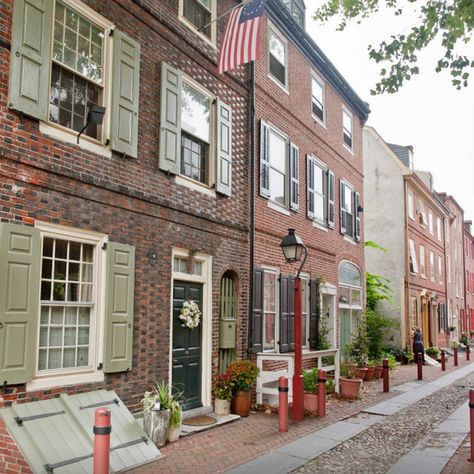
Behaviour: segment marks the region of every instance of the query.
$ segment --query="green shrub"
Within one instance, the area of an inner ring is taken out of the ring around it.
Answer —
[[[425,353],[430,357],[436,360],[437,359],[439,358],[440,352],[439,348],[435,347],[430,347],[426,349],[425,348]]]

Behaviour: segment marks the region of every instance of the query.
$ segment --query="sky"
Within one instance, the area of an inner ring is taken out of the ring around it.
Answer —
[[[375,128],[386,142],[414,146],[415,169],[432,171],[435,191],[450,193],[465,210],[465,220],[474,220],[474,70],[471,74],[471,85],[459,91],[452,86],[449,73],[435,73],[437,59],[442,57],[442,49],[437,43],[419,55],[420,74],[404,84],[398,93],[373,96],[369,93],[378,80],[380,68],[368,55],[368,45],[377,45],[383,40],[389,40],[392,34],[406,33],[417,21],[416,13],[404,10],[402,17],[395,17],[392,12],[384,11],[365,20],[359,25],[354,21],[342,32],[336,31],[337,22],[332,20],[323,26],[310,17],[322,2],[318,0],[306,0],[307,14],[306,28],[312,37],[361,98],[370,104],[371,112],[367,124]],[[470,43],[471,59],[474,55],[474,41]]]

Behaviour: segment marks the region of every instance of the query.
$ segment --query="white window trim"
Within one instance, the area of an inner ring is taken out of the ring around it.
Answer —
[[[411,255],[413,267],[413,271],[409,271],[412,275],[416,275],[417,274],[419,269],[418,266],[416,251],[415,244],[413,239],[409,239],[409,251]],[[420,262],[420,269],[421,267],[421,261]],[[421,255],[420,254],[420,258],[421,260]]]
[[[327,112],[326,109],[326,88],[324,82],[315,71],[311,71],[311,114],[314,120],[322,126],[322,127],[327,128],[326,125]],[[313,79],[321,86],[322,90],[323,105],[323,121],[313,113],[312,108],[313,103],[312,84]]]
[[[414,195],[413,191],[408,191],[407,206],[408,204],[408,215],[411,220],[415,221],[415,210],[414,199]],[[410,199],[411,197],[411,201]]]
[[[282,33],[270,22],[268,22],[268,36],[267,40],[268,50],[268,77],[286,93],[289,94],[289,76],[288,72],[289,58],[288,42]],[[269,46],[269,33],[270,31],[281,40],[285,47],[285,84],[283,84],[276,78],[271,74],[270,69],[270,56],[271,54]]]
[[[290,167],[289,163],[290,159],[289,152],[289,146],[290,141],[288,135],[284,133],[278,128],[267,121],[267,134],[268,139],[267,156],[267,161],[269,169],[273,168],[270,158],[271,150],[269,145],[270,139],[270,134],[272,131],[285,141],[285,183],[284,188],[286,193],[285,204],[283,205],[273,200],[270,195],[268,199],[268,207],[289,216],[291,215],[289,208],[290,198],[289,184],[290,176]],[[269,189],[270,191],[272,186],[270,178],[269,179]]]
[[[349,235],[345,234],[344,235],[344,240],[356,246],[359,242],[355,240],[355,235],[356,231],[355,227],[356,223],[356,211],[354,203],[355,188],[351,183],[344,179],[341,179],[341,182],[351,189],[352,196],[351,199],[352,212],[353,212],[352,216],[354,235],[353,237]],[[343,207],[340,204],[339,208]],[[339,196],[339,199],[341,199],[341,196]],[[348,262],[351,263],[353,262]]]
[[[326,187],[327,185],[327,172],[328,168],[326,164],[313,155],[312,156],[314,163],[314,167],[318,167],[322,171],[323,175],[322,179],[323,185],[323,189],[320,194],[317,191],[315,186],[314,191],[314,213],[313,224],[316,224],[315,227],[322,226],[326,227],[326,223],[324,220],[324,182],[326,179]],[[323,201],[323,217],[321,220],[316,214],[316,196],[321,197],[322,195]],[[327,202],[328,196],[325,203],[327,208]],[[313,168],[313,172],[315,175],[315,171]],[[328,188],[327,191],[328,193]]]
[[[323,224],[316,220],[313,220],[312,224],[313,226],[314,227],[320,230],[325,232],[329,232],[329,231],[328,227],[324,226]]]
[[[94,325],[91,336],[90,345],[90,353],[91,357],[90,364],[91,368],[66,370],[54,373],[52,372],[39,374],[37,368],[40,327],[39,323],[36,336],[34,364],[34,377],[27,385],[27,391],[31,391],[72,384],[100,382],[104,380],[104,373],[96,368],[103,362],[105,327],[105,313],[106,261],[106,252],[101,251],[103,244],[108,242],[108,236],[104,234],[40,221],[35,221],[35,228],[39,230],[42,237],[46,236],[56,238],[61,238],[94,245],[94,256],[96,263],[94,267],[94,279],[96,286],[94,293]],[[41,305],[39,305],[38,316],[38,322],[40,317]],[[42,291],[40,282],[38,288],[38,295]]]
[[[353,115],[345,105],[342,105],[342,128],[343,134],[342,139],[343,145],[354,157],[354,144],[355,146],[354,139],[354,119]],[[344,138],[344,112],[350,117],[351,121],[351,135],[352,147],[350,147],[345,143]]]
[[[45,122],[40,121],[40,133],[43,133],[63,142],[70,143],[84,149],[106,157],[112,157],[111,146],[106,144],[110,137],[111,129],[111,112],[112,90],[113,44],[113,36],[109,33],[115,29],[115,25],[109,20],[101,15],[96,11],[86,5],[79,0],[62,0],[60,1],[86,18],[86,19],[105,30],[104,46],[103,51],[104,70],[103,79],[103,89],[104,93],[103,104],[106,110],[102,126],[102,136],[100,140],[95,139],[83,134],[77,144],[77,133],[76,131],[49,121],[49,119]],[[49,60],[49,74],[51,75],[52,66],[52,51]],[[52,41],[54,41],[54,11],[51,20],[53,24],[52,31]],[[51,89],[51,76],[48,80],[49,92]],[[48,118],[50,104],[48,100]]]
[[[280,294],[280,284],[279,280],[281,272],[279,268],[265,265],[261,265],[260,268],[264,270],[264,273],[271,273],[275,274],[275,311],[274,344],[274,349],[264,349],[265,339],[265,312],[264,301],[261,303],[263,304],[262,311],[262,353],[279,353],[278,337],[279,333],[279,325],[280,303],[279,292]]]
[[[286,216],[291,216],[291,212],[287,208],[276,202],[268,198],[267,202],[267,206],[271,209],[280,213]]]
[[[217,17],[217,0],[211,0],[211,38],[208,38],[204,33],[200,32],[194,24],[184,17],[184,0],[179,0],[179,14],[178,16],[180,21],[196,34],[204,41],[211,46],[217,51],[217,22],[215,21]]]

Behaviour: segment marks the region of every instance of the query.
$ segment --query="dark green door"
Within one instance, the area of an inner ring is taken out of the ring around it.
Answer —
[[[199,326],[193,329],[182,327],[182,323],[179,317],[183,303],[187,300],[192,300],[198,304],[202,311],[202,285],[178,281],[174,281],[173,300],[173,340],[172,363],[172,382],[174,391],[182,392],[184,398],[183,409],[186,410],[202,406],[201,391],[201,379],[202,369],[201,365],[202,339],[202,317]]]

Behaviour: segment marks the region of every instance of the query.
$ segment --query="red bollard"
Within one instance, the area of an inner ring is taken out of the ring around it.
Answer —
[[[278,392],[279,390],[279,432],[288,432],[288,380],[286,377],[281,376],[279,379]]]
[[[417,379],[419,380],[423,380],[423,358],[422,353],[417,353]]]
[[[326,415],[326,373],[324,369],[319,369],[318,372],[318,417],[325,417]]]
[[[453,348],[454,356],[454,366],[457,367],[458,365],[458,350],[457,348]]]
[[[470,423],[470,450],[471,456],[469,460],[469,461],[474,462],[474,390],[470,389],[472,390],[469,390],[469,401]]]
[[[389,364],[388,359],[383,359],[383,392],[387,393],[388,391],[389,393]]]
[[[109,474],[110,450],[111,417],[111,413],[110,409],[104,408],[98,408],[95,412],[95,421],[93,430],[94,436],[94,451],[93,474]]]
[[[469,343],[466,347],[466,361],[469,361],[470,359],[470,350]]]
[[[445,350],[441,350],[441,369],[442,371],[446,371],[446,359]]]

